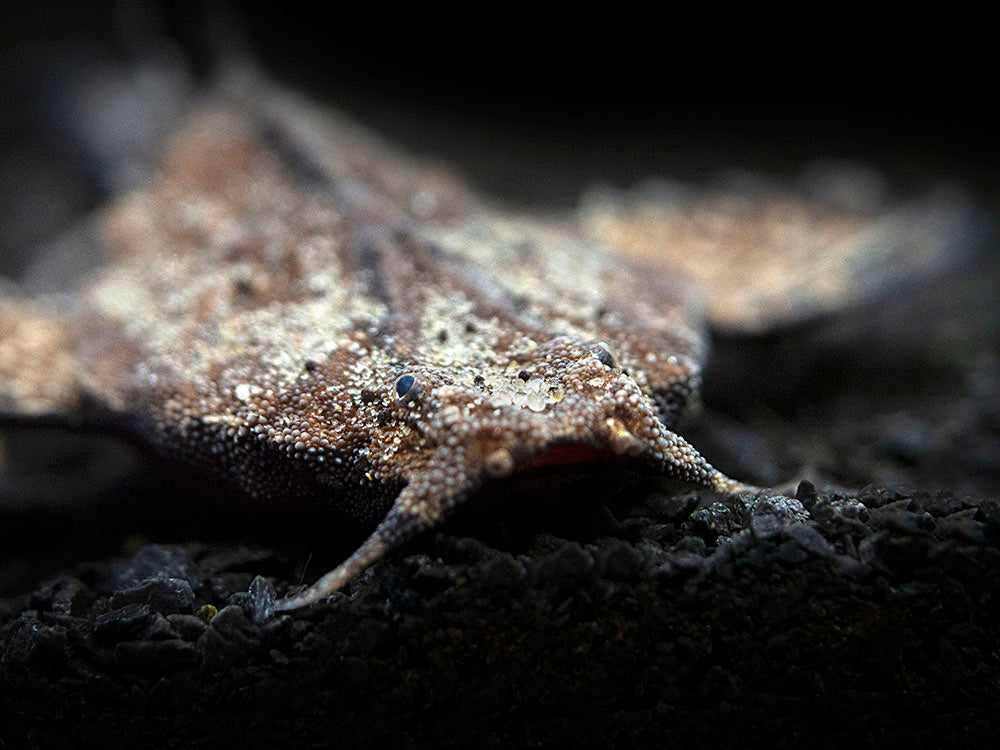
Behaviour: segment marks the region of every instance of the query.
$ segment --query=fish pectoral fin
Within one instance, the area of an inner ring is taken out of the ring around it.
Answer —
[[[707,487],[715,492],[728,494],[760,491],[760,488],[732,479],[714,468],[694,447],[678,434],[665,429],[655,440],[656,448],[663,461],[662,467],[664,474],[679,480]]]
[[[36,417],[43,421],[59,414],[70,414],[79,410],[82,403],[76,342],[67,323],[32,301],[9,297],[0,297],[0,423],[29,422]]]
[[[405,487],[386,516],[363,544],[342,563],[300,593],[279,601],[275,605],[275,611],[290,611],[311,605],[339,590],[352,578],[386,555],[423,531],[437,524],[444,515],[445,505],[422,503],[412,484]]]

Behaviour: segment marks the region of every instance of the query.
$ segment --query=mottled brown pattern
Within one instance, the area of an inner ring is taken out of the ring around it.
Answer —
[[[80,404],[77,383],[79,364],[73,350],[71,334],[65,322],[54,317],[41,306],[30,301],[0,298],[0,409],[12,405],[23,415],[43,414],[66,408],[74,409]]]
[[[278,608],[300,608],[340,588],[348,579],[411,536],[435,524],[486,480],[514,475],[525,467],[603,457],[728,492],[742,486],[714,470],[671,426],[698,383],[706,348],[699,300],[673,255],[652,271],[598,247],[564,223],[501,211],[476,197],[452,174],[395,152],[376,138],[331,114],[256,80],[217,94],[195,110],[165,149],[162,166],[146,187],[120,199],[102,219],[108,260],[81,292],[73,324],[65,326],[41,317],[6,319],[0,338],[0,405],[7,413],[72,411],[82,402],[109,413],[166,455],[207,468],[259,503],[324,503],[350,516],[379,524],[370,538],[342,565]],[[637,231],[657,233],[656,221],[623,219],[604,204],[584,222],[593,235],[632,247]],[[23,342],[28,323],[40,332],[29,346]]]
[[[595,190],[582,202],[578,217],[590,240],[611,246],[667,274],[682,271],[695,280],[714,326],[736,332],[760,332],[870,299],[891,287],[933,274],[966,252],[973,209],[971,198],[955,185],[939,185],[918,199],[894,203],[877,176],[864,170],[829,164],[802,175],[800,193],[757,177],[740,176],[709,190],[665,182],[643,184],[629,191]]]
[[[529,465],[606,455],[724,491],[736,488],[668,427],[697,381],[704,348],[699,313],[676,277],[653,278],[552,222],[507,214],[482,203],[453,176],[395,153],[375,138],[283,92],[252,90],[252,96],[230,92],[197,109],[169,143],[159,171],[147,186],[119,200],[102,220],[109,260],[80,295],[74,346],[77,391],[48,405],[68,409],[80,397],[113,413],[166,455],[208,468],[262,503],[326,503],[355,518],[382,521],[371,537],[351,558],[304,593],[279,605],[290,610],[321,598],[413,534],[434,524],[488,478],[508,476]],[[10,411],[28,402],[8,386],[4,401]]]

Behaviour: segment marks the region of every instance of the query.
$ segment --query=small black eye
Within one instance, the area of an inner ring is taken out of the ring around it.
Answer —
[[[596,342],[590,345],[589,350],[601,363],[607,367],[612,368],[616,366],[616,361],[613,353],[609,345],[603,342]]]
[[[395,382],[394,388],[397,395],[400,400],[409,400],[415,397],[418,391],[417,383],[415,377],[408,374],[406,374],[399,377]]]
[[[248,297],[254,294],[254,290],[253,285],[250,279],[244,278],[237,278],[233,283],[233,290],[236,296],[243,297]]]

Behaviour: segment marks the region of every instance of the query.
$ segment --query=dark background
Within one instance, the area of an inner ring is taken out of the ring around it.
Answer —
[[[685,10],[664,7],[665,20],[607,7],[601,16],[555,16],[504,7],[435,16],[423,9],[304,7],[297,4],[227,4],[192,2],[6,3],[0,22],[0,270],[14,271],[34,246],[63,229],[71,218],[97,206],[109,190],[106,164],[89,156],[73,114],[62,107],[67,83],[93,74],[108,79],[144,63],[167,65],[194,85],[208,80],[219,58],[246,55],[286,82],[331,102],[409,149],[455,163],[481,188],[510,201],[571,206],[584,189],[598,180],[628,184],[649,175],[703,181],[729,167],[790,175],[817,158],[848,158],[872,164],[903,190],[940,178],[958,178],[995,202],[999,156],[973,19],[928,18],[928,29],[913,28],[910,20],[857,17],[844,7],[807,20],[791,17],[744,19],[720,8],[698,17]]]

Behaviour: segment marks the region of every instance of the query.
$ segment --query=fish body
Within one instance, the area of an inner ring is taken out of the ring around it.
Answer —
[[[90,415],[128,431],[166,457],[218,475],[255,503],[323,506],[376,528],[351,557],[303,592],[278,603],[279,611],[303,607],[341,588],[351,577],[419,532],[432,527],[485,483],[536,467],[590,461],[620,462],[727,493],[746,487],[718,472],[672,428],[698,386],[707,348],[705,311],[707,296],[683,263],[610,250],[612,244],[635,246],[627,227],[651,225],[647,211],[636,218],[615,203],[594,202],[579,223],[506,210],[479,197],[449,170],[410,158],[339,116],[273,86],[251,78],[197,103],[166,145],[158,168],[144,185],[116,200],[99,220],[105,260],[80,288],[69,312],[58,316],[33,301],[9,297],[0,302],[0,407],[7,416]]]

